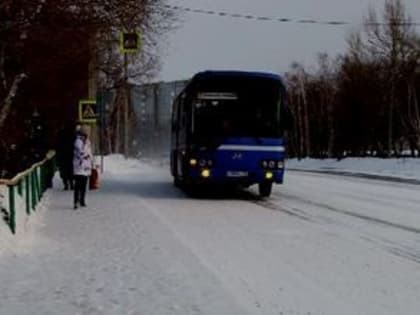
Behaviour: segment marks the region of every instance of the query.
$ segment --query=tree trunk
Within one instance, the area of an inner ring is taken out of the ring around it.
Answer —
[[[332,91],[329,91],[329,96],[327,99],[327,118],[329,134],[328,141],[328,158],[330,158],[333,156],[334,148],[335,136],[335,132],[333,114],[333,102],[334,96]]]
[[[297,115],[298,120],[299,138],[299,156],[300,158],[304,157],[304,130],[302,112],[302,108],[301,99],[300,95],[297,95],[297,102],[298,106]]]
[[[392,156],[393,146],[393,129],[394,113],[395,103],[394,105],[395,99],[395,77],[393,74],[391,77],[391,82],[390,95],[388,113],[388,141],[387,156],[390,157]],[[391,70],[394,71],[396,70]]]
[[[420,136],[420,112],[419,105],[415,83],[413,83],[411,87],[413,93],[412,93],[414,112],[414,118],[416,129],[417,135]]]
[[[16,96],[19,86],[22,80],[26,78],[26,76],[23,72],[22,74],[16,75],[14,79],[13,83],[8,93],[8,94],[3,103],[0,110],[0,128],[2,127],[11,109],[14,97]]]
[[[413,93],[413,101],[415,117],[415,123],[416,129],[415,127],[416,135],[416,141],[415,146],[417,151],[417,155],[420,156],[420,112],[418,98],[416,89],[415,84],[412,85]]]
[[[0,44],[0,78],[1,84],[3,89],[6,90],[7,86],[6,76],[4,67],[5,61],[5,46],[4,44]]]
[[[309,157],[311,154],[310,132],[309,127],[309,118],[308,107],[305,88],[303,78],[301,73],[299,76],[303,106],[303,119],[305,143],[305,156]]]
[[[124,100],[122,99],[123,95],[120,87],[117,91],[117,94],[115,102],[116,107],[115,112],[115,120],[114,147],[114,153],[121,153],[120,143],[121,131],[121,104]]]

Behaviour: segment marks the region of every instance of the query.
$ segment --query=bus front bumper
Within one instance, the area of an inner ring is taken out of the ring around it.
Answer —
[[[248,171],[234,170],[217,169],[205,168],[198,169],[190,170],[189,181],[196,183],[229,184],[236,184],[248,186],[255,184],[264,182],[269,181],[279,184],[283,183],[284,169],[276,170],[262,170],[264,169]]]

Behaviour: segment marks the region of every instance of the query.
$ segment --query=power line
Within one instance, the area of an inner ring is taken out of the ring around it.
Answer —
[[[166,8],[174,10],[187,12],[192,13],[208,15],[224,17],[238,19],[251,20],[265,22],[295,23],[304,24],[313,24],[335,26],[341,26],[354,24],[350,22],[342,20],[324,20],[326,21],[311,19],[297,19],[285,17],[260,16],[249,14],[234,13],[225,11],[213,10],[209,10],[198,8],[194,8],[182,6],[172,5],[164,5]],[[420,22],[402,21],[401,22],[389,23],[360,23],[363,25],[379,25],[377,26],[386,25],[394,25],[405,26],[409,25],[414,26],[420,26]]]

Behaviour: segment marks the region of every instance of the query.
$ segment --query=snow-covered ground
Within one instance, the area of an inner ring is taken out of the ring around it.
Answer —
[[[420,180],[420,158],[383,159],[379,158],[347,158],[339,161],[335,159],[301,159],[303,160],[292,159],[288,160],[287,167],[289,168],[305,170],[312,170],[334,172],[340,172],[375,175]]]
[[[419,314],[420,305],[420,186],[386,181],[288,171],[284,185],[276,187],[270,200],[259,200],[253,190],[229,194],[213,194],[199,199],[191,198],[173,187],[167,167],[158,163],[151,165],[114,156],[106,159],[106,171],[100,191],[89,192],[87,209],[71,210],[71,192],[62,191],[58,182],[43,203],[42,224],[38,225],[30,248],[19,250],[20,245],[0,255],[0,314],[255,314],[297,315],[304,314]]]
[[[38,229],[42,226],[42,222],[44,215],[47,210],[45,206],[50,197],[50,191],[44,194],[43,201],[36,206],[36,211],[32,211],[30,217],[26,213],[25,203],[22,197],[17,194],[15,195],[16,201],[16,214],[15,218],[16,222],[16,235],[12,235],[11,230],[4,220],[4,214],[0,213],[0,260],[2,255],[19,252],[28,251],[32,251],[32,245],[36,238]],[[0,184],[0,209],[4,208],[8,211],[8,190],[6,186]]]

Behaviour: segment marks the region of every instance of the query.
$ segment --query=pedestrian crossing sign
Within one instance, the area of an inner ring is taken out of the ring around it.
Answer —
[[[96,104],[96,100],[92,100],[86,99],[88,100],[80,100],[79,103],[79,121],[83,123],[96,123],[98,117]]]
[[[139,32],[121,32],[120,39],[120,49],[122,53],[138,53],[141,49],[142,44],[141,37],[141,33]]]

